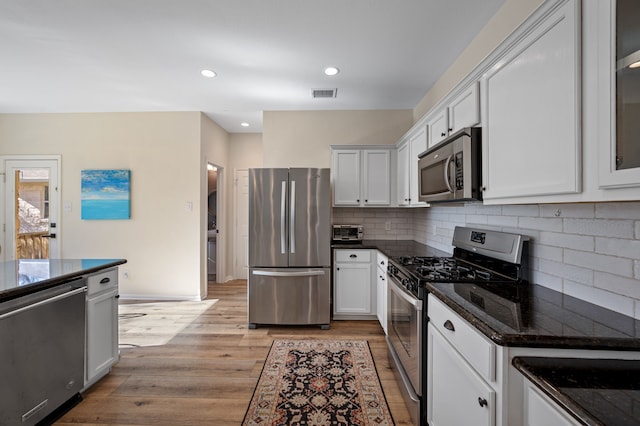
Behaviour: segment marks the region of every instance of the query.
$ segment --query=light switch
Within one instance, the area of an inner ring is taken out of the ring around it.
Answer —
[[[191,201],[187,201],[185,207],[185,208],[187,212],[191,212],[193,208],[193,203]]]
[[[71,212],[72,210],[72,205],[71,201],[64,201],[63,204],[63,211],[67,213]]]

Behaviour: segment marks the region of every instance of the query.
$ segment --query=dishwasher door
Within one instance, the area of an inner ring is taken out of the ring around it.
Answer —
[[[84,386],[84,373],[86,286],[83,279],[8,301],[0,304],[0,425],[34,425],[77,394]]]

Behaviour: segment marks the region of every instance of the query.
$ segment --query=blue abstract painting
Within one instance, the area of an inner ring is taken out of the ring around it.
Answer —
[[[81,173],[81,218],[88,220],[130,219],[130,170],[83,170]]]

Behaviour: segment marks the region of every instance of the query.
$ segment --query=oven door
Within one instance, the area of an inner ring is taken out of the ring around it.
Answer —
[[[423,301],[409,293],[390,275],[388,290],[388,333],[389,343],[413,389],[417,396],[422,396],[422,315]]]

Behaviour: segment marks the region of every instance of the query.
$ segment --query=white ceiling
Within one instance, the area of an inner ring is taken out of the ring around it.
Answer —
[[[505,0],[125,0],[0,0],[0,113],[159,111],[202,111],[230,132],[262,132],[262,111],[280,110],[412,109],[500,7]],[[312,99],[311,90],[337,87],[337,98]],[[321,71],[330,64],[342,70],[336,77],[327,77]],[[199,71],[209,68],[219,73],[215,78],[203,78]],[[239,125],[244,121],[251,125],[247,129]]]

